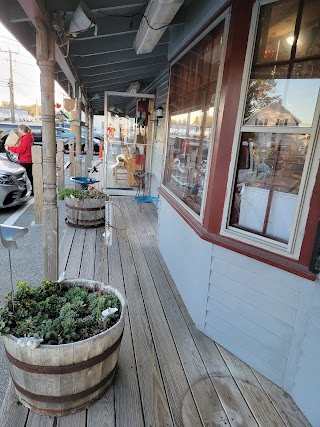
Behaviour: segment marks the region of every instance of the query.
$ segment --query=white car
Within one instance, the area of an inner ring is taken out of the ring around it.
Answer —
[[[18,164],[10,161],[4,155],[0,155],[0,209],[10,207],[21,204],[27,201],[31,194],[31,184],[27,176],[25,168]]]

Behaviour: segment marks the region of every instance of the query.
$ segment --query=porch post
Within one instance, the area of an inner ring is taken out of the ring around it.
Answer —
[[[92,144],[90,144],[91,139],[90,141],[89,122],[89,108],[88,101],[86,98],[85,109],[85,149],[86,153],[85,160],[85,175],[89,174],[88,173],[88,169],[91,165],[91,154],[92,150],[91,149]]]
[[[58,214],[56,184],[56,149],[55,126],[54,91],[55,40],[55,35],[53,31],[49,31],[40,19],[36,19],[36,48],[37,62],[40,69],[41,102],[42,108],[42,137],[44,142],[43,147],[43,185],[44,189],[43,196],[43,251],[44,253],[43,276],[44,280],[57,280],[58,276]]]
[[[93,111],[91,108],[89,115],[89,141],[93,142],[93,128],[94,122]],[[93,146],[92,144],[92,149],[90,153],[90,166],[92,165],[93,157]]]
[[[77,99],[76,100],[76,125],[75,129],[76,143],[76,148],[75,175],[77,176],[82,176],[82,162],[80,157],[81,151],[82,153],[81,144],[81,91],[79,87],[79,94]]]

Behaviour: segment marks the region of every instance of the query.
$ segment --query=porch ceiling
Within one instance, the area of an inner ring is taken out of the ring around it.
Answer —
[[[56,79],[67,92],[72,93],[70,83],[78,83],[83,89],[85,97],[90,100],[94,94],[98,94],[100,98],[89,101],[95,114],[103,114],[104,90],[125,92],[132,82],[139,81],[140,85],[139,92],[143,92],[152,81],[156,78],[167,63],[169,35],[167,29],[152,52],[147,54],[136,55],[133,44],[141,21],[149,0],[86,0],[85,2],[95,16],[98,28],[98,34],[94,37],[94,28],[82,33],[75,38],[70,37],[70,43],[61,47],[57,46],[64,43],[63,37],[56,32],[57,36],[56,59]],[[0,0],[0,18],[3,23],[32,55],[35,56],[35,39],[36,33],[34,25],[35,17],[40,17],[48,26],[52,26],[54,13],[59,13],[59,23],[63,22],[64,27],[68,28],[79,0],[9,0]],[[117,97],[108,101],[126,113],[126,106],[132,99]],[[182,22],[184,11],[183,5],[170,25],[176,25]]]

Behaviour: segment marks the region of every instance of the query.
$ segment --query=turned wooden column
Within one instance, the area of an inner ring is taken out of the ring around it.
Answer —
[[[82,171],[82,160],[80,156],[82,152],[81,143],[81,92],[79,88],[79,95],[76,101],[76,125],[75,130],[76,148],[75,175],[78,176],[83,176]]]
[[[91,167],[92,159],[92,139],[90,139],[89,118],[89,107],[88,102],[86,99],[85,110],[85,149],[86,153],[85,160],[85,175],[89,174],[87,169]]]
[[[54,74],[55,56],[55,36],[54,32],[48,30],[45,25],[41,20],[36,20],[36,27],[37,31],[36,44],[37,63],[40,69],[41,104],[42,108],[42,127],[43,149],[43,213],[42,217],[43,227],[43,278],[46,280],[57,280],[58,276],[58,213],[57,202],[56,179],[56,149],[55,126]]]

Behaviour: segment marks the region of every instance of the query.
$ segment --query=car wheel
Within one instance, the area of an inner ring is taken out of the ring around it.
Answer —
[[[6,155],[9,161],[16,163],[18,163],[18,155],[9,151],[6,151]]]

